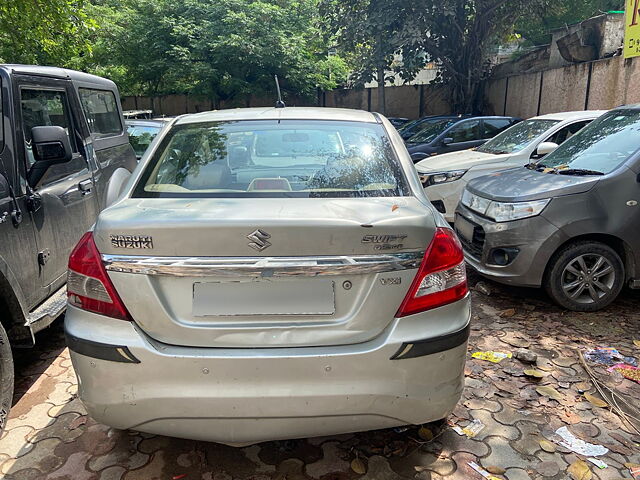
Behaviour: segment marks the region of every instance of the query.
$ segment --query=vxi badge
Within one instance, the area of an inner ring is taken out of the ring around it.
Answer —
[[[365,235],[362,239],[362,244],[374,244],[374,250],[398,250],[403,248],[403,243],[400,243],[408,236],[405,234],[395,234],[391,235]]]

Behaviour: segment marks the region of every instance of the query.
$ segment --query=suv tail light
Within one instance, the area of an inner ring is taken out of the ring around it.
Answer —
[[[91,232],[87,232],[80,240],[70,255],[68,267],[67,292],[69,304],[84,310],[113,318],[131,321],[131,317],[120,298],[106,272],[101,260],[101,256],[96,246]]]
[[[417,274],[395,317],[401,317],[421,312],[448,304],[461,299],[468,293],[466,274],[463,251],[460,243],[452,230],[448,228],[438,228],[426,252]]]

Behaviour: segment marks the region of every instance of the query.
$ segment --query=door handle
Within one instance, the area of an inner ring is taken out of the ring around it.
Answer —
[[[93,186],[93,182],[90,178],[86,180],[82,181],[78,184],[78,188],[82,193],[84,195],[90,193]]]

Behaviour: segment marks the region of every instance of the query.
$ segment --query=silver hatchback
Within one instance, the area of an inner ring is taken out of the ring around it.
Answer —
[[[232,444],[342,433],[440,420],[450,413],[461,396],[470,311],[462,249],[453,231],[428,202],[401,138],[385,118],[368,112],[320,108],[264,108],[220,111],[178,117],[154,141],[115,203],[101,214],[92,232],[86,234],[72,253],[69,264],[66,336],[80,384],[80,395],[91,416],[113,427]]]

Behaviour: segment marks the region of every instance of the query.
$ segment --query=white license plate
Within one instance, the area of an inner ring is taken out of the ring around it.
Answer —
[[[474,225],[468,221],[462,216],[458,215],[455,222],[455,227],[457,231],[463,238],[469,242],[471,242],[473,238],[474,229]]]
[[[205,282],[193,284],[193,316],[199,317],[208,316],[284,315],[330,315],[335,314],[334,281],[314,278],[291,281],[278,281],[266,280],[243,282]]]

